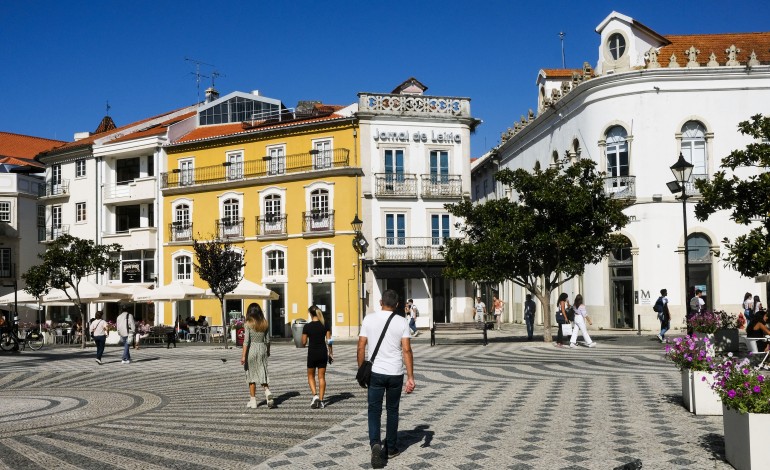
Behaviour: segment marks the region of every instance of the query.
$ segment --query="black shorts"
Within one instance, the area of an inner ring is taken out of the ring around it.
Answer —
[[[324,347],[324,349],[314,349],[308,350],[307,363],[307,368],[326,368],[328,359],[327,351]]]

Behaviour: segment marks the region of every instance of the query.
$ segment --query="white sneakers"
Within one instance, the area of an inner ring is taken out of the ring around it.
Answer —
[[[275,407],[275,403],[273,397],[274,396],[270,393],[269,393],[267,394],[266,395],[266,399],[268,408],[272,408],[271,409]]]
[[[596,346],[596,344],[597,343],[593,342],[587,345],[590,348],[592,348]]]
[[[596,344],[597,343],[593,342],[586,345],[588,348],[592,348],[596,346]],[[577,344],[573,343],[570,343],[569,348],[573,349],[576,348],[577,348]]]
[[[315,409],[319,408],[320,399],[319,398],[317,395],[314,395],[311,401],[311,405],[309,406],[313,409]]]
[[[122,360],[121,363],[124,364],[130,364],[130,360]]]
[[[569,347],[571,348],[575,348],[578,346],[574,343],[570,343]]]
[[[247,408],[256,408],[257,406],[256,397],[250,397],[250,399],[248,403],[246,405]]]
[[[659,334],[658,333],[657,337],[661,342],[661,343],[665,342],[664,338]]]

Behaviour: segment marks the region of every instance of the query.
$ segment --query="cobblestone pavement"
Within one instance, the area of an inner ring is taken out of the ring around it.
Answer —
[[[364,391],[355,382],[355,343],[335,343],[335,362],[328,372],[327,408],[310,410],[310,394],[306,381],[305,352],[288,343],[274,344],[270,365],[271,390],[277,398],[277,409],[268,409],[263,398],[256,410],[246,409],[247,393],[237,348],[182,345],[176,349],[148,347],[132,353],[134,363],[121,365],[119,348],[108,348],[104,366],[95,363],[93,349],[47,348],[38,352],[0,353],[0,469],[144,468],[262,468],[266,469],[369,468],[369,460]],[[597,348],[560,349],[541,342],[511,341],[511,329],[491,333],[489,347],[475,342],[429,347],[425,334],[414,342],[418,391],[402,398],[399,440],[402,454],[388,462],[388,468],[610,469],[639,458],[646,469],[725,469],[722,418],[693,416],[682,407],[680,373],[662,358],[661,345],[647,336],[596,331]]]

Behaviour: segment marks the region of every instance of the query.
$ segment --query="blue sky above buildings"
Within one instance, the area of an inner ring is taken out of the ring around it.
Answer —
[[[472,157],[477,157],[499,142],[500,133],[536,106],[535,78],[540,68],[561,68],[562,61],[559,31],[565,31],[566,67],[579,69],[585,60],[596,66],[599,35],[593,30],[613,9],[636,19],[662,35],[768,31],[770,3],[764,0],[746,1],[565,1],[535,2],[507,1],[389,1],[383,2],[337,1],[321,2],[308,0],[223,2],[186,1],[74,2],[16,0],[0,3],[0,49],[3,104],[0,116],[0,130],[71,141],[74,132],[93,131],[105,113],[108,100],[117,126],[194,103],[198,98],[194,65],[187,57],[215,66],[200,65],[203,76],[219,72],[215,87],[222,93],[257,90],[292,107],[300,100],[319,100],[329,104],[347,105],[356,101],[358,92],[388,92],[411,75],[429,87],[427,94],[470,97],[473,115],[484,121],[472,138]],[[210,78],[201,78],[200,94],[212,83]]]

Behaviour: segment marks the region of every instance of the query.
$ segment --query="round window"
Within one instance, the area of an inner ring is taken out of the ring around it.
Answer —
[[[626,46],[625,39],[621,33],[615,33],[610,36],[608,43],[608,48],[613,59],[614,60],[618,60],[624,53]]]

